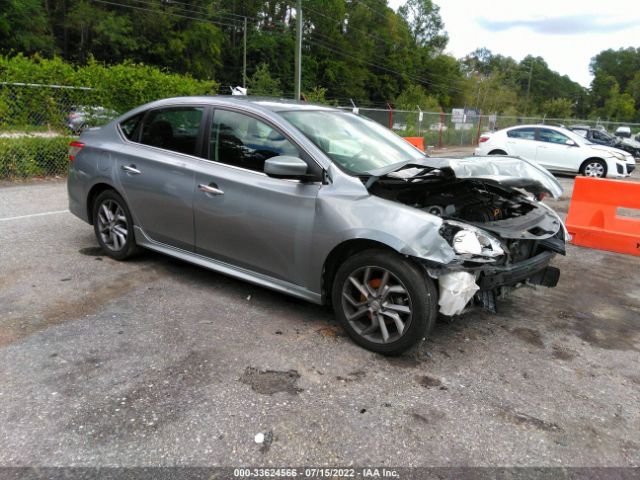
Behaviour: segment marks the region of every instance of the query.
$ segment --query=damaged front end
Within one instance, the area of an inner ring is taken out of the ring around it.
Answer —
[[[373,195],[410,206],[442,219],[439,234],[452,250],[451,260],[444,263],[439,259],[425,257],[420,259],[428,275],[438,281],[440,292],[440,312],[448,316],[457,315],[470,305],[472,300],[491,311],[496,312],[496,299],[503,296],[512,288],[527,285],[555,286],[559,278],[559,270],[549,265],[555,254],[565,254],[566,229],[557,214],[541,201],[546,194],[558,198],[563,193],[556,179],[544,169],[523,159],[511,157],[471,158],[460,159],[439,159],[429,158],[373,173],[366,181],[366,186]]]

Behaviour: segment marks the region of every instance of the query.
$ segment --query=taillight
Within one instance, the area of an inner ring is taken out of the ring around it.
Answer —
[[[76,156],[81,150],[84,146],[84,143],[77,141],[72,141],[69,145],[69,152],[68,150],[69,161],[74,161]]]
[[[484,136],[484,135],[479,138],[479,142],[482,143],[488,141],[490,137],[488,136]]]

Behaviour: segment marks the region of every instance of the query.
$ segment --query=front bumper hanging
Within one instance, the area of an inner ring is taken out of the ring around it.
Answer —
[[[559,281],[560,272],[558,268],[548,266],[555,253],[550,251],[544,251],[530,258],[511,265],[503,266],[494,266],[485,268],[478,279],[477,283],[481,291],[491,291],[503,286],[512,286],[527,281],[529,284],[540,285],[547,287],[555,287]]]

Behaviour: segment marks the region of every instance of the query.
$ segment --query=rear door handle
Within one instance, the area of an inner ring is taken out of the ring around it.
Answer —
[[[217,188],[217,185],[213,184],[208,185],[200,184],[199,183],[198,188],[199,190],[209,195],[217,196],[224,195],[224,191],[220,190],[222,189]]]
[[[128,165],[124,165],[120,168],[128,173],[135,174],[141,174],[141,171],[136,168],[135,169],[135,165],[127,166]]]

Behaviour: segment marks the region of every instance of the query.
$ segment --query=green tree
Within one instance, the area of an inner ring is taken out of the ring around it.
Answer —
[[[601,111],[609,120],[620,122],[627,122],[633,120],[635,113],[635,108],[634,101],[630,94],[626,93],[620,93],[616,82],[606,101],[604,107]]]
[[[605,73],[614,77],[623,91],[629,82],[633,79],[635,75],[640,69],[640,48],[629,47],[616,50],[610,49],[602,51],[591,60],[590,67],[591,72],[595,75],[599,73]]]
[[[545,101],[541,107],[541,112],[548,117],[553,118],[568,118],[572,116],[573,112],[573,103],[571,100],[564,98],[556,98]]]
[[[247,84],[248,88],[248,93],[251,95],[272,96],[277,97],[282,95],[282,92],[279,81],[271,77],[269,70],[269,66],[265,63],[261,63],[257,68],[253,74],[248,80]]]
[[[399,13],[410,26],[411,32],[416,45],[422,47],[426,47],[435,52],[442,52],[446,46],[448,40],[448,36],[444,29],[444,24],[439,12],[440,8],[430,0],[408,0],[404,5],[399,8]]]
[[[331,105],[337,105],[337,102],[334,100],[328,100],[326,97],[327,89],[322,87],[314,87],[309,90],[305,91],[303,95],[305,100],[312,103],[315,103]]]
[[[594,57],[591,64],[594,77],[590,93],[569,78],[551,70],[541,57],[528,56],[521,63],[481,47],[460,60],[443,53],[448,39],[436,0],[407,0],[395,13],[386,0],[304,0],[302,90],[313,96],[323,90],[322,98],[346,104],[352,99],[360,106],[382,106],[398,100],[417,85],[443,108],[474,106],[486,112],[544,113],[551,99],[568,99],[577,114],[630,116],[628,95],[633,99],[636,119],[640,114],[640,49],[605,50]],[[105,66],[117,64],[155,66],[164,74],[176,73],[192,80],[216,80],[216,85],[240,85],[242,81],[244,15],[247,19],[247,69],[251,79],[251,93],[274,94],[293,97],[296,4],[291,0],[218,0],[160,1],[118,0],[117,5],[89,0],[0,0],[0,54],[23,54],[24,58],[36,54],[38,66],[28,65],[35,75],[29,80],[56,83],[75,81],[63,72],[68,64],[54,61],[57,55],[67,62],[96,71],[94,64]],[[613,81],[618,85],[617,95],[612,94]],[[143,81],[136,77],[136,84],[140,89]]]
[[[6,54],[10,52],[28,54],[38,53],[44,56],[51,56],[55,51],[52,33],[48,22],[48,18],[41,0],[0,0],[0,54]]]
[[[419,85],[409,85],[401,94],[397,96],[394,102],[394,107],[403,110],[415,110],[419,108],[424,111],[433,112],[440,112],[440,106],[436,97],[429,95],[423,87]]]

